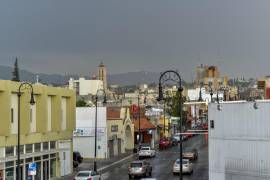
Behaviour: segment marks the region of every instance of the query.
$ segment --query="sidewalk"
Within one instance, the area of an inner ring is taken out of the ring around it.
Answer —
[[[106,172],[106,170],[112,167],[117,164],[125,161],[137,155],[138,154],[131,152],[133,151],[128,151],[130,152],[127,152],[118,156],[107,159],[105,159],[97,160],[97,171],[101,173]],[[62,180],[72,180],[72,179],[76,174],[77,172],[85,170],[93,170],[93,168],[94,160],[84,160],[79,166],[78,168],[74,168],[73,171],[74,172],[70,175],[59,178],[57,179]]]

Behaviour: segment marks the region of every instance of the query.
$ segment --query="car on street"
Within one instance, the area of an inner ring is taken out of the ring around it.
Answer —
[[[204,123],[203,125],[203,129],[206,130],[208,130],[208,123]]]
[[[146,157],[155,157],[156,156],[156,152],[153,148],[152,150],[150,146],[145,146],[147,147],[142,147],[139,152],[139,159]]]
[[[176,139],[179,143],[180,142],[180,138],[179,133],[175,133],[177,134],[174,134],[172,138]],[[182,141],[184,141],[188,139],[187,135],[183,134],[182,135]]]
[[[182,155],[184,159],[195,160],[199,159],[198,158],[198,153],[197,149],[193,148],[189,148],[187,147],[183,149],[183,151]]]
[[[189,159],[182,159],[182,173],[185,174],[192,174],[193,172],[193,165],[190,161]],[[173,167],[173,174],[175,175],[180,173],[180,159],[177,159],[174,164]]]
[[[79,171],[73,179],[74,180],[101,180],[101,175],[98,173],[94,171]]]
[[[193,136],[192,132],[186,131],[185,134],[187,137],[187,139],[190,138],[194,137]]]
[[[147,177],[147,176],[151,177],[152,173],[152,166],[148,161],[142,160],[144,161],[134,161],[131,163],[130,164],[128,169],[129,179],[133,178],[134,177]]]
[[[160,138],[159,144],[159,148],[160,150],[165,149],[167,149],[171,147],[172,146],[172,142],[167,138],[162,138],[161,140]]]
[[[170,138],[170,142],[171,141],[173,146],[176,146],[179,142],[180,137],[179,139],[179,137],[177,138],[173,136],[173,137]]]

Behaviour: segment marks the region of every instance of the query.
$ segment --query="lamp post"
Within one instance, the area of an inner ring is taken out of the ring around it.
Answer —
[[[183,180],[183,176],[182,175],[183,170],[182,163],[183,165],[182,158],[182,121],[182,103],[183,105],[182,93],[183,89],[182,84],[182,80],[178,72],[171,70],[169,70],[164,72],[160,75],[159,82],[159,97],[156,99],[159,101],[164,100],[163,91],[163,86],[162,88],[163,83],[168,82],[166,81],[171,81],[177,83],[178,87],[178,92],[180,97],[179,106],[180,112],[179,110],[179,115],[180,119],[178,123],[179,125],[180,146],[180,150],[179,154],[180,160],[180,171],[179,176],[180,180]]]
[[[97,90],[97,91],[95,99],[95,109],[96,107],[95,116],[95,144],[94,159],[94,170],[96,173],[97,169],[96,157],[97,155],[97,113],[98,115],[97,110],[98,102],[99,98],[103,98],[103,104],[106,104],[107,100],[105,91],[104,89],[101,89]]]
[[[31,92],[30,105],[34,105],[35,104],[33,88],[32,84],[31,84],[27,82],[24,82],[20,84],[19,89],[17,94],[18,98],[18,121],[17,138],[17,180],[21,180],[20,163],[20,118],[21,120],[20,113],[21,99],[22,93],[22,89],[24,86],[24,89],[30,89]]]
[[[203,101],[202,96],[202,92],[201,91],[203,84],[201,81],[200,86],[199,97],[198,101],[201,101],[199,102]]]
[[[166,122],[165,114],[165,110],[166,106],[165,108],[166,104],[165,105],[166,102],[164,98],[164,109],[163,110],[164,120],[163,124],[164,122],[164,127],[163,125],[164,129],[163,127],[164,132],[163,135],[165,138],[165,133],[166,133],[165,129],[166,125],[165,126]]]

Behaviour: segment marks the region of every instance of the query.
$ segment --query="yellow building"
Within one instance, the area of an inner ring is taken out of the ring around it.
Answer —
[[[62,88],[49,87],[41,84],[33,85],[35,104],[30,106],[30,93],[27,89],[23,89],[21,100],[20,140],[21,142],[21,176],[23,180],[32,178],[28,176],[28,170],[29,164],[35,162],[37,167],[36,175],[31,179],[41,179],[39,180],[50,179],[66,175],[72,173],[73,165],[72,154],[72,137],[75,126],[75,95],[74,91]],[[20,83],[4,80],[0,80],[0,165],[0,179],[7,180],[16,179],[16,153],[18,122],[18,90]]]
[[[128,107],[111,107],[107,108],[107,120],[108,140],[108,147],[109,157],[111,157],[119,155],[126,152],[126,150],[132,150],[134,147],[134,126],[130,118],[130,112]]]
[[[171,132],[172,134],[171,129],[170,125],[171,127],[170,119],[166,116],[165,115],[165,120],[164,119],[164,115],[162,116],[161,116],[159,120],[159,124],[158,126],[160,127],[159,132],[159,136],[162,137],[171,137]],[[164,132],[164,123],[165,122],[165,135]]]

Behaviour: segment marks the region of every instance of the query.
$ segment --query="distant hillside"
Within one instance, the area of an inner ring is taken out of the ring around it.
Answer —
[[[130,85],[137,85],[143,83],[157,83],[160,75],[160,73],[152,72],[146,72],[142,71],[140,72],[134,72],[124,73],[118,74],[108,75],[108,82],[109,84]],[[67,84],[70,77],[74,77],[76,79],[79,77],[76,75],[71,75],[67,76],[56,74],[46,74],[40,73],[42,74],[32,73],[31,72],[24,70],[20,70],[20,77],[21,81],[35,82],[36,80],[36,76],[39,75],[40,82],[44,83],[45,84],[62,85]],[[4,79],[9,80],[12,78],[12,74],[13,68],[5,66],[0,66],[0,79]],[[88,78],[90,77],[85,77]]]
[[[36,76],[39,75],[39,79],[41,83],[48,84],[59,85],[63,85],[67,83],[69,79],[69,76],[65,76],[56,74],[38,74],[32,73],[28,71],[22,70],[20,70],[20,77],[21,81],[36,82]],[[13,68],[4,66],[0,66],[0,79],[3,79],[8,80],[12,79],[12,74]]]
[[[138,72],[131,72],[118,74],[110,75],[108,76],[108,80],[109,84],[113,84],[130,85],[137,85],[143,83],[148,83],[146,84],[154,83],[158,83],[159,78],[160,74],[161,73],[151,72],[147,72],[142,71]]]

